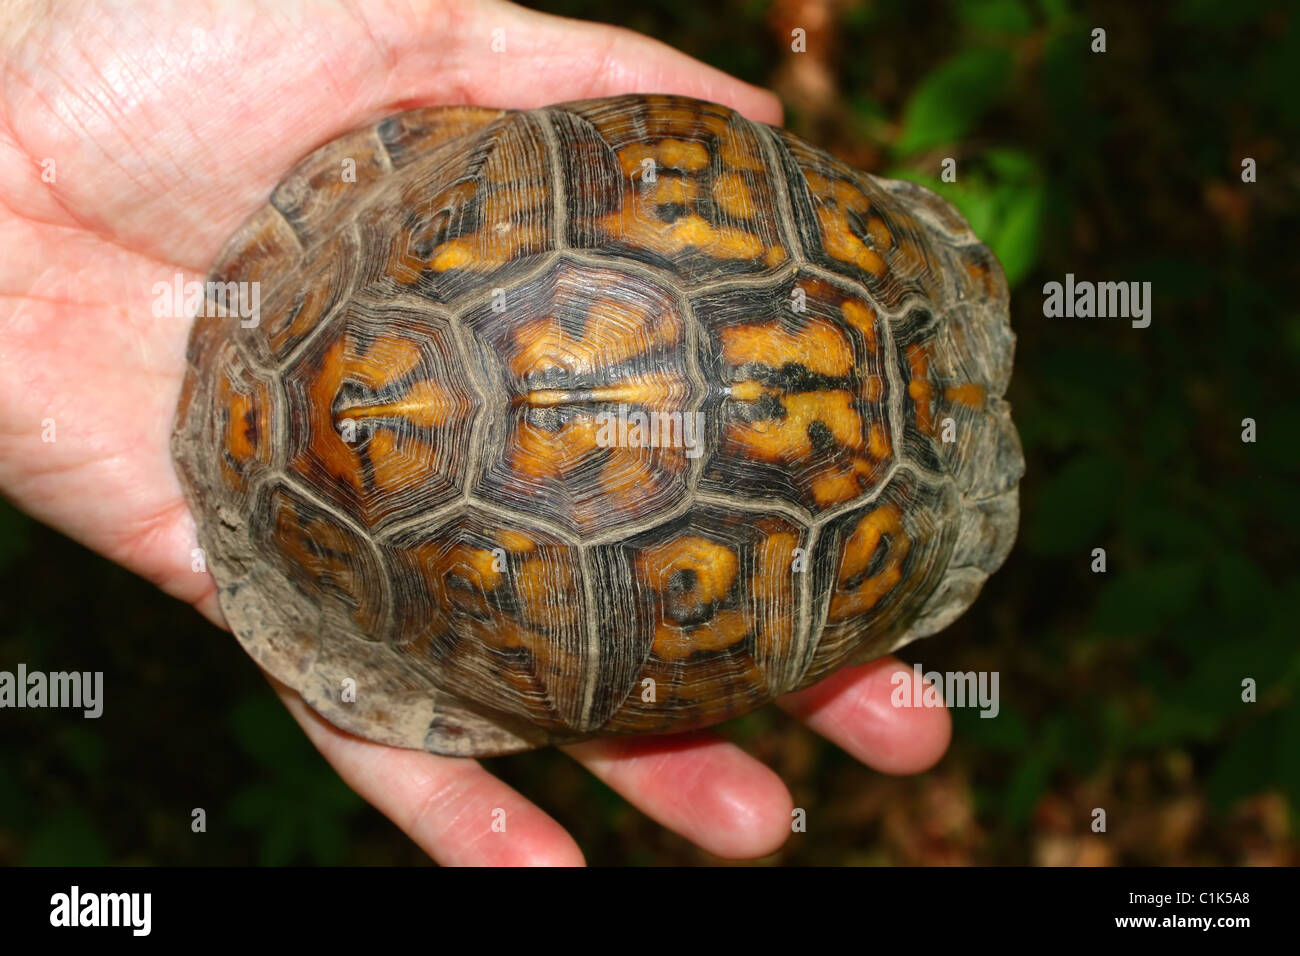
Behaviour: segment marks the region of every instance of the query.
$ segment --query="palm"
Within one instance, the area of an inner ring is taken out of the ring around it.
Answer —
[[[221,622],[212,579],[189,568],[196,533],[171,465],[168,441],[183,368],[188,322],[153,315],[154,283],[200,279],[222,244],[294,161],[328,139],[403,108],[451,102],[520,107],[614,92],[669,90],[729,102],[757,120],[780,121],[775,99],[635,35],[533,14],[494,0],[470,6],[430,0],[398,15],[376,0],[344,9],[250,3],[214,12],[79,11],[62,18],[38,18],[19,6],[0,38],[4,83],[0,96],[0,179],[4,199],[0,217],[0,489],[19,506]],[[321,722],[287,687],[280,694],[316,744],[346,779],[438,859],[449,862],[576,861],[578,849],[553,820],[473,762],[373,746]],[[771,772],[732,746],[704,733],[666,740],[583,744],[569,752],[654,817],[718,854],[745,857],[771,851],[789,831],[790,796]],[[898,711],[888,706],[888,661],[840,676],[787,702],[816,728],[871,764],[899,773],[923,768],[943,753],[949,730],[943,711]],[[494,809],[507,810],[509,839],[489,839]],[[505,42],[505,53],[492,51],[493,31]]]

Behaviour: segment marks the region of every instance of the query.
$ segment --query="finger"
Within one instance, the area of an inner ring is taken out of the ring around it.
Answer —
[[[775,94],[727,75],[658,41],[626,29],[549,15],[495,0],[474,5],[468,20],[451,14],[459,40],[453,53],[468,79],[465,91],[477,105],[531,107],[563,100],[631,93],[667,93],[684,95],[728,105],[752,120],[780,125],[783,109]],[[423,39],[445,45],[445,34],[433,33]]]
[[[349,786],[391,820],[436,861],[445,865],[583,865],[583,857],[575,842],[559,824],[523,796],[483,769],[476,761],[374,744],[341,731],[316,714],[294,690],[271,678],[278,695],[317,748]]]
[[[789,835],[793,802],[787,788],[774,772],[730,743],[704,732],[677,736],[622,740],[608,739],[587,742],[563,748],[593,774],[656,821],[717,856],[732,859],[749,859],[775,852]]]
[[[864,763],[881,772],[893,774],[912,774],[928,769],[942,757],[951,739],[951,718],[944,706],[896,706],[895,699],[900,695],[907,703],[912,701],[913,670],[894,657],[885,657],[862,666],[845,669],[806,690],[780,698],[778,705]]]

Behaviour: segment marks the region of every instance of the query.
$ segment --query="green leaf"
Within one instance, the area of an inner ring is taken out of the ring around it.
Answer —
[[[1207,781],[1207,793],[1212,803],[1221,810],[1230,808],[1239,799],[1266,789],[1273,781],[1272,763],[1278,740],[1280,727],[1275,715],[1254,721],[1233,738],[1222,752]]]
[[[902,153],[909,153],[956,140],[965,134],[999,98],[1006,89],[1012,73],[1013,59],[1010,51],[998,49],[974,49],[954,57],[930,73],[919,85],[904,110],[903,131],[895,147]]]
[[[1023,34],[1029,32],[1033,26],[1031,14],[1021,0],[962,0],[957,11],[959,18],[968,25],[991,33],[1008,34]]]
[[[109,862],[109,851],[92,821],[82,810],[62,810],[38,828],[29,841],[21,861],[24,866],[103,866]]]
[[[991,171],[1003,182],[1019,183],[1037,179],[1039,175],[1039,164],[1031,155],[1021,150],[1008,147],[993,147],[984,151],[982,158]]]
[[[76,725],[68,725],[56,734],[56,739],[60,748],[71,764],[89,777],[98,772],[102,766],[105,758],[103,738]]]
[[[1202,569],[1198,563],[1184,560],[1161,560],[1145,562],[1135,567],[1119,567],[1112,556],[1106,577],[1110,579],[1101,592],[1096,603],[1093,624],[1100,630],[1115,634],[1150,634],[1170,623],[1193,606],[1202,578]]]
[[[1046,189],[1041,185],[1015,190],[1009,203],[1004,210],[997,227],[988,237],[989,244],[1002,263],[1009,286],[1015,287],[1034,265],[1038,257],[1040,228],[1046,196]]]
[[[1031,503],[1025,534],[1026,544],[1039,554],[1053,556],[1074,554],[1080,562],[1087,562],[1090,548],[1102,545],[1102,537],[1112,518],[1115,492],[1119,482],[1113,461],[1099,455],[1087,455],[1075,459],[1050,480]]]
[[[1038,753],[1020,765],[1010,779],[1005,792],[1004,812],[1010,824],[1017,825],[1026,821],[1045,790],[1050,777],[1050,761],[1045,754]]]

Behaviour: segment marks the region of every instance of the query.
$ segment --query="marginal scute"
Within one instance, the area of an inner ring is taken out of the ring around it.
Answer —
[[[410,110],[388,117],[376,126],[375,132],[389,157],[393,169],[402,170],[414,163],[429,163],[436,151],[461,138],[481,132],[488,125],[506,115],[506,110],[467,106],[452,107],[434,107]]]
[[[458,756],[488,756],[606,735],[676,732],[711,725],[943,628],[965,611],[1014,545],[1023,459],[1006,400],[1014,345],[1002,268],[948,202],[925,188],[862,174],[806,143],[717,105],[676,96],[623,96],[523,111],[462,107],[413,109],[327,143],[297,164],[218,256],[192,334],[171,447],[226,620],[255,660],[337,726],[375,741]],[[259,298],[252,321],[217,306]]]
[[[330,234],[339,222],[346,218],[374,192],[371,187],[387,175],[390,169],[386,152],[374,130],[370,128],[348,133],[311,154],[291,170],[275,189],[269,203],[283,215],[306,249]]]

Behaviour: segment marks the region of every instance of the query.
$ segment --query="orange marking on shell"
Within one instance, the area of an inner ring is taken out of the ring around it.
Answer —
[[[928,353],[924,346],[913,344],[906,347],[905,352],[910,372],[908,392],[913,400],[916,410],[916,422],[918,430],[923,434],[933,434],[934,424],[931,404],[933,396],[933,387],[929,379],[929,368]]]
[[[695,171],[707,168],[709,164],[709,154],[707,148],[701,143],[668,138],[654,143],[632,143],[619,150],[617,156],[624,173],[629,176],[640,175],[645,167],[645,160],[652,159],[657,167]]]
[[[511,372],[520,379],[558,367],[576,375],[589,374],[660,347],[673,345],[681,340],[682,328],[678,315],[671,311],[652,316],[643,305],[611,297],[598,299],[587,309],[588,320],[582,333],[576,338],[568,333],[556,316],[546,316],[520,325],[512,335],[514,349],[509,365]]]
[[[752,631],[752,623],[750,617],[742,611],[732,609],[720,610],[709,622],[693,627],[685,628],[663,623],[657,624],[651,650],[656,657],[668,661],[682,660],[696,653],[720,651],[742,642]]]
[[[552,559],[549,554],[539,555],[520,562],[513,576],[515,590],[520,599],[518,612],[523,620],[538,632],[537,639],[530,642],[533,653],[542,663],[554,664],[564,657],[578,655],[560,654],[555,641],[544,633],[561,625],[567,628],[575,628],[581,623],[582,606],[570,597],[578,591],[578,584],[571,565],[565,561]]]
[[[645,215],[653,215],[653,206],[663,204],[677,204],[689,206],[694,204],[698,191],[698,184],[692,180],[678,177],[666,176],[657,178],[654,182],[644,182],[635,194],[635,198],[640,201]]]
[[[370,342],[366,353],[358,353],[356,339],[347,334],[333,342],[321,360],[319,370],[307,383],[310,449],[332,475],[352,486],[359,494],[364,488],[359,447],[345,441],[340,429],[345,421],[401,417],[420,427],[444,427],[464,419],[471,412],[468,402],[425,378],[415,381],[399,399],[369,404],[359,400],[335,412],[334,402],[344,382],[353,382],[375,392],[415,371],[423,357],[419,342],[397,336],[380,337]],[[376,428],[368,445],[375,483],[383,489],[399,489],[419,480],[407,443],[427,444],[422,437],[408,434],[399,436],[386,428]]]
[[[794,581],[793,568],[796,548],[800,545],[798,535],[785,531],[770,531],[762,540],[757,549],[756,564],[751,586],[751,596],[759,603],[793,608]],[[784,626],[787,633],[794,622],[787,618],[777,623]],[[759,524],[766,532],[771,525],[771,521]]]
[[[403,418],[419,426],[428,427],[444,426],[464,416],[467,409],[464,402],[456,395],[432,382],[427,380],[414,383],[404,397],[395,401],[372,404],[355,403],[339,410],[339,419],[353,419],[397,417]]]
[[[782,418],[730,423],[726,430],[727,438],[752,455],[773,462],[790,462],[809,459],[814,455],[814,447],[807,431],[814,422],[820,422],[827,427],[836,441],[852,450],[862,447],[861,419],[853,405],[851,392],[843,390],[825,390],[807,393],[788,394],[780,398],[787,414]],[[773,390],[768,390],[768,394],[779,394]]]
[[[505,580],[503,569],[497,568],[498,558],[490,549],[478,548],[462,543],[458,543],[448,551],[440,570],[445,574],[450,574],[468,583],[473,589],[484,592],[496,590]]]
[[[737,228],[727,227],[715,228],[695,212],[681,217],[669,224],[658,220],[651,204],[638,196],[633,205],[634,213],[625,209],[606,216],[601,224],[607,233],[633,245],[669,254],[675,254],[691,248],[714,257],[734,260],[757,259],[764,251],[764,245],[758,237]]]
[[[756,363],[776,370],[788,363],[802,364],[811,371],[836,378],[847,376],[852,372],[854,364],[852,345],[841,329],[826,320],[813,318],[801,329],[790,329],[779,321],[724,327],[720,333],[722,356],[733,368]]]
[[[309,578],[322,595],[347,596],[352,607],[352,615],[361,629],[360,633],[373,638],[380,627],[379,608],[374,598],[373,582],[366,580],[361,559],[356,554],[358,539],[332,521],[304,522],[291,501],[280,494],[277,499],[282,503],[275,513],[275,532],[271,540],[285,561],[286,567],[298,570]]]
[[[689,627],[676,624],[670,616],[669,601],[680,601],[689,607],[714,605],[726,599],[735,585],[739,571],[739,560],[735,552],[720,543],[699,536],[687,535],[646,549],[637,556],[637,568],[640,579],[660,596],[662,618],[656,629],[651,653],[666,660],[679,660],[697,652],[721,650],[742,640],[751,632],[752,625],[747,615],[737,610],[721,610],[703,624]],[[669,586],[675,575],[683,571],[692,573],[692,585],[688,591],[669,596]]]
[[[524,401],[536,407],[551,407],[574,404],[613,404],[638,405],[648,409],[673,410],[685,398],[688,388],[687,384],[679,378],[659,372],[630,377],[616,384],[582,390],[544,389],[533,390],[527,393]]]
[[[851,230],[847,218],[842,211],[819,206],[817,213],[824,246],[828,254],[839,260],[856,264],[865,271],[878,278],[886,272],[886,265],[882,257],[863,243]]]
[[[509,551],[518,553],[535,551],[537,546],[534,540],[522,532],[507,528],[502,528],[496,534],[497,540]]]
[[[945,397],[948,401],[976,409],[980,408],[985,404],[987,395],[984,386],[972,383],[947,386],[944,391]]]
[[[910,550],[911,542],[905,531],[899,506],[891,503],[875,508],[861,519],[845,544],[838,579],[839,586],[830,603],[829,618],[834,622],[867,612],[901,580],[903,562]],[[870,565],[877,549],[888,535],[888,552],[881,570],[865,579],[852,591],[843,590],[849,581],[865,572]]]
[[[433,254],[428,263],[428,267],[436,271],[446,271],[451,269],[468,268],[474,265],[476,253],[474,247],[467,239],[454,239],[438,247]]]
[[[272,428],[270,392],[266,384],[258,380],[251,381],[247,390],[243,389],[224,372],[219,379],[217,400],[220,406],[224,406],[224,429],[222,433],[222,447],[225,453],[221,456],[220,467],[223,480],[230,489],[242,492],[247,488],[247,469],[253,462],[268,463],[270,458],[270,446],[265,440]]]
[[[644,549],[637,557],[638,574],[643,582],[655,592],[662,594],[667,590],[671,576],[680,571],[691,571],[694,575],[694,585],[689,594],[690,603],[709,604],[723,600],[731,591],[739,570],[739,561],[734,551],[725,545],[699,535],[685,535]]]
[[[577,655],[551,636],[556,628],[576,626],[581,608],[567,597],[577,589],[571,565],[550,548],[515,549],[507,546],[507,550],[530,555],[513,563],[507,575],[498,553],[461,541],[449,548],[432,541],[410,550],[413,565],[419,569],[431,592],[433,607],[459,612],[460,620],[454,625],[462,639],[457,650],[471,656],[443,660],[444,667],[491,667],[528,697],[537,693],[537,679],[545,684],[544,674],[572,673],[578,662]],[[481,654],[485,649],[512,650],[521,648],[530,652],[536,663],[513,666],[497,657]],[[488,594],[505,589],[513,590],[518,617],[502,610],[501,602],[489,599]],[[549,724],[552,719],[549,705],[539,704],[533,715]],[[495,535],[504,544],[524,535],[504,528]],[[430,630],[444,632],[451,628],[446,611]]]
[[[862,492],[864,484],[863,478],[869,473],[865,464],[860,458],[851,462],[831,465],[812,477],[810,487],[814,500],[820,508],[827,508],[854,499]]]
[[[718,152],[724,168],[766,173],[766,163],[756,142],[746,136],[741,135],[729,127],[723,136],[719,137]]]
[[[734,172],[724,172],[713,181],[712,192],[714,200],[723,211],[734,218],[748,218],[753,216],[756,210],[754,199],[743,176]]]
[[[891,454],[892,448],[882,424],[874,423],[868,428],[868,453],[878,461],[883,460]]]
[[[510,468],[518,475],[527,479],[559,479],[578,466],[584,457],[597,449],[597,429],[592,419],[585,417],[572,420],[557,432],[551,432],[522,421],[516,426],[514,434],[515,443],[510,456]]]
[[[410,459],[406,458],[395,437],[390,431],[380,430],[373,435],[368,446],[369,456],[373,469],[373,477],[376,485],[384,489],[401,489],[419,478],[413,467]]]
[[[867,224],[867,230],[877,247],[886,251],[892,248],[894,244],[892,235],[882,219],[877,216],[871,216]]]
[[[604,497],[600,506],[604,510],[632,509],[661,483],[666,475],[673,475],[683,471],[686,459],[681,448],[660,448],[651,450],[647,447],[615,447],[608,450],[608,457],[600,471],[600,487]],[[651,453],[657,453],[654,459]]]
[[[877,315],[874,309],[865,303],[852,299],[847,299],[841,305],[841,312],[847,322],[862,333],[868,349],[873,352],[878,350],[878,335],[876,327]]]
[[[225,447],[230,456],[242,464],[247,463],[258,451],[249,427],[248,416],[254,409],[253,397],[247,393],[234,393],[227,397],[223,395],[227,410],[227,423]],[[222,381],[223,393],[229,388],[227,379]]]
[[[344,337],[333,342],[321,361],[320,370],[307,384],[307,409],[309,420],[310,449],[325,466],[332,476],[349,484],[359,493],[363,487],[359,458],[352,446],[343,440],[336,428],[332,413],[332,403],[345,378],[348,367],[348,343]]]

